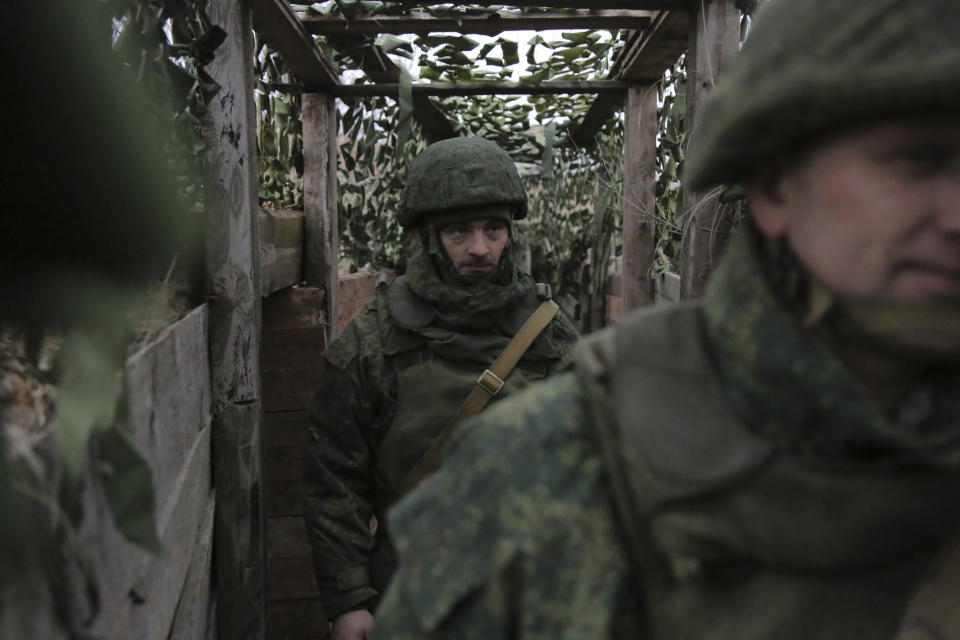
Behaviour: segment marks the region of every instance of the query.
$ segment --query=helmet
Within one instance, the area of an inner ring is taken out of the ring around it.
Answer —
[[[437,142],[429,146],[415,161],[408,174],[399,206],[399,223],[404,228],[416,227],[425,215],[455,211],[459,209],[493,205],[510,205],[514,210],[513,219],[523,219],[527,213],[527,197],[514,163],[506,152],[493,142],[479,138],[458,137]]]
[[[687,154],[684,180],[692,190],[746,180],[764,162],[817,136],[867,119],[936,112],[955,113],[960,109],[960,16],[955,0],[923,0],[915,3],[896,0],[769,0],[759,12],[756,25],[727,77],[723,77],[702,108]]]

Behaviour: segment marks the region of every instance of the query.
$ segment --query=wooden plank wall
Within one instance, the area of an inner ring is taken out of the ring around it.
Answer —
[[[0,637],[14,639],[38,638],[57,640],[72,637],[61,625],[57,604],[71,608],[76,613],[86,610],[90,619],[74,619],[84,637],[123,640],[130,638],[141,640],[204,640],[214,638],[214,603],[210,597],[209,582],[214,497],[211,480],[211,425],[206,306],[199,307],[165,330],[158,338],[129,358],[125,367],[127,421],[132,440],[151,468],[156,504],[155,518],[163,551],[154,555],[127,541],[115,527],[109,508],[93,474],[88,475],[81,498],[83,518],[76,533],[75,544],[64,549],[64,584],[47,585],[37,576],[27,576],[0,601]],[[86,580],[80,576],[82,567],[87,573]]]
[[[314,287],[295,287],[280,291],[263,300],[263,308],[264,460],[265,513],[269,564],[269,639],[274,640],[312,640],[327,637],[327,624],[315,583],[303,516],[302,499],[303,454],[306,444],[306,411],[322,371],[321,353],[325,346],[326,315],[323,289]]]
[[[158,339],[131,357],[126,366],[127,399],[133,440],[150,465],[156,499],[156,520],[163,551],[155,556],[126,541],[114,527],[106,502],[97,490],[86,491],[85,518],[80,530],[80,547],[90,558],[100,599],[100,611],[89,630],[90,636],[113,639],[164,640],[171,638],[202,639],[212,637],[213,603],[210,597],[209,580],[214,500],[211,478],[211,439],[210,390],[206,323],[207,307],[203,305],[167,329]],[[188,630],[189,635],[176,635],[173,630]]]

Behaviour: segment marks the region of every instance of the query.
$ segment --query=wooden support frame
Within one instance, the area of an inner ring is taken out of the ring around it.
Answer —
[[[638,83],[646,83],[658,81],[666,70],[672,67],[688,47],[691,12],[674,10],[660,13],[646,32],[635,32],[631,35],[623,52],[614,64],[610,74],[611,78]]]
[[[528,7],[559,8],[590,9],[598,10],[605,9],[661,10],[682,9],[690,8],[691,0],[511,0],[508,5],[521,8]],[[395,0],[398,5],[415,5],[419,6],[448,4],[448,2],[423,2],[419,0]]]
[[[685,52],[688,44],[689,15],[687,11],[661,11],[646,30],[632,32],[622,54],[615,62],[609,79],[645,84],[659,81],[665,71],[674,65],[679,57]],[[592,144],[597,133],[623,103],[622,96],[598,95],[581,122],[573,127],[570,137],[574,144],[587,147]]]
[[[695,134],[700,109],[720,72],[728,65],[739,48],[740,24],[740,12],[733,0],[699,0],[692,16],[687,61],[687,111],[686,118],[688,137]],[[718,193],[702,194],[686,191],[684,195],[686,218],[679,263],[681,286],[680,294],[682,298],[696,297],[702,294],[707,278],[723,253],[733,221],[733,207],[721,205]]]
[[[599,80],[601,81],[546,81],[536,85],[516,82],[424,83],[412,85],[414,95],[420,94],[434,96],[509,95],[581,94],[621,94],[630,86],[624,82]],[[399,84],[367,84],[363,85],[340,85],[331,91],[339,97],[396,96],[399,91]]]
[[[657,85],[632,87],[627,94],[626,119],[624,137],[623,188],[623,259],[622,292],[624,312],[654,302],[654,284],[649,274],[655,257],[656,239],[656,170],[658,118],[657,109]]]
[[[339,76],[325,57],[310,34],[306,30],[286,0],[251,0],[253,11],[253,28],[263,40],[282,55],[284,61],[297,78],[306,85],[317,87],[333,86],[339,84]]]
[[[311,94],[303,94],[301,115],[303,132],[304,162],[303,186],[304,192],[304,279],[308,285],[322,287],[327,295],[324,303],[327,342],[332,341],[337,307],[339,248],[339,238],[337,218],[337,114],[334,97],[328,94]]]
[[[206,183],[207,253],[211,390],[213,441],[213,474],[216,497],[214,521],[218,637],[224,639],[264,640],[266,633],[266,553],[262,513],[261,430],[260,295],[256,194],[257,170],[254,133],[256,128],[253,98],[253,20],[250,3],[231,0],[209,0],[207,10],[212,23],[222,25],[229,36],[206,69],[222,87],[208,109],[206,133],[210,153]]]
[[[436,17],[422,11],[413,11],[406,15],[397,16],[375,15],[360,15],[347,20],[339,16],[322,16],[314,14],[297,14],[308,32],[315,35],[329,36],[367,34],[409,34],[424,35],[436,32],[456,32],[464,34],[496,35],[508,31],[525,30],[580,29],[644,29],[649,23],[653,14],[649,11],[623,10],[584,10],[573,13],[520,14],[505,11],[483,16]]]

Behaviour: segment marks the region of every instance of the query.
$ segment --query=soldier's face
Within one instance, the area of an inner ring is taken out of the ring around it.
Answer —
[[[509,240],[509,231],[505,222],[499,218],[482,218],[443,227],[438,234],[441,242],[457,273],[468,276],[481,276],[494,271]]]
[[[784,238],[805,267],[838,297],[852,301],[960,303],[960,118],[930,118],[873,125],[831,138],[810,151],[799,164],[785,170],[773,182],[749,186],[748,195],[757,224],[767,236]]]

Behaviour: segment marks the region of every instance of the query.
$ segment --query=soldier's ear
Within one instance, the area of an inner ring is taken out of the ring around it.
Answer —
[[[764,235],[771,238],[781,238],[785,236],[789,225],[789,203],[784,191],[783,178],[783,171],[762,171],[747,184],[746,191],[750,211],[757,226]]]

